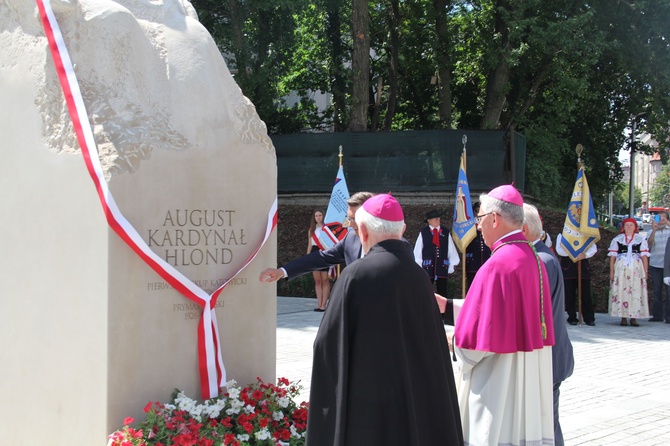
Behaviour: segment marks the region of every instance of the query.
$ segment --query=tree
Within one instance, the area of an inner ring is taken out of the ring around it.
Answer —
[[[629,214],[629,184],[625,183],[618,183],[613,190],[613,206],[617,214],[621,214],[625,215]],[[642,193],[640,189],[636,188],[634,190],[634,208],[636,209],[642,206]]]
[[[368,127],[369,92],[370,44],[369,19],[368,0],[352,0],[352,38],[353,42],[352,61],[352,79],[353,87],[352,96],[351,115],[348,129],[351,131],[366,131]]]
[[[500,129],[525,133],[527,144],[526,190],[545,205],[566,206],[576,171],[575,144],[586,147],[582,156],[594,200],[600,200],[623,176],[617,153],[628,144],[630,127],[634,121],[638,132],[648,132],[658,141],[666,141],[669,135],[670,107],[670,0],[524,0],[382,0],[375,2],[332,0],[192,0],[228,61],[245,95],[252,100],[272,133],[325,129],[330,125],[335,131],[414,130],[443,128]],[[327,110],[318,110],[314,102],[315,91],[333,95]],[[297,99],[293,105],[284,99],[290,94]]]
[[[298,43],[294,31],[297,26],[296,19],[307,5],[307,0],[278,1],[274,0],[228,0],[224,2],[216,0],[193,0],[192,3],[199,15],[202,24],[210,31],[242,91],[253,103],[271,133],[294,132],[300,131],[303,127],[300,116],[305,116],[299,108],[290,109],[286,104],[287,91],[282,90],[282,82],[292,73],[292,60]],[[299,101],[300,105],[310,107],[309,102]],[[306,115],[312,115],[317,112],[312,108]]]
[[[452,120],[452,97],[451,88],[452,74],[453,67],[452,67],[450,54],[452,50],[451,46],[450,37],[449,11],[451,7],[451,2],[446,0],[433,0],[432,3],[434,16],[436,67],[436,79],[438,94],[438,112],[440,127],[447,129],[451,128]]]
[[[656,178],[654,185],[650,190],[650,200],[653,206],[657,206],[670,207],[670,168],[668,165],[664,165]]]

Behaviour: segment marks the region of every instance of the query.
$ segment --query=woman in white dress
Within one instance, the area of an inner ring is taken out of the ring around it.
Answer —
[[[621,233],[612,240],[608,252],[610,259],[610,280],[609,315],[621,317],[620,325],[624,326],[628,325],[626,318],[630,318],[630,326],[639,326],[637,319],[649,317],[647,286],[648,258],[650,254],[646,239],[639,234],[637,223],[634,219],[628,218],[623,221]]]
[[[328,273],[328,267],[324,270],[314,271],[313,276],[315,284],[315,289],[317,300],[317,307],[313,311],[321,312],[325,311],[326,305],[330,291],[330,283]],[[312,216],[308,233],[308,243],[307,254],[316,250],[324,250],[320,242],[320,238],[323,228],[324,213],[317,209]]]

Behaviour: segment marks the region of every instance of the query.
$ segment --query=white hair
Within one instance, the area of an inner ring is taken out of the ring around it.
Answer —
[[[402,236],[405,225],[404,220],[400,221],[390,221],[381,219],[370,214],[362,206],[355,212],[355,220],[358,225],[364,224],[369,232],[391,236]]]
[[[542,234],[543,230],[542,222],[538,211],[536,207],[530,204],[524,203],[523,207],[524,213],[524,223],[528,228],[528,237],[530,241],[534,241],[540,238]]]
[[[520,229],[524,223],[524,208],[520,206],[497,199],[486,194],[482,194],[480,197],[480,213],[484,214],[485,213],[495,212],[497,214],[511,225]]]

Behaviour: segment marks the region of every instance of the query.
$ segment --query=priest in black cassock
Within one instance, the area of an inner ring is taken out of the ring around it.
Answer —
[[[355,216],[365,256],[346,268],[332,290],[330,301],[315,340],[307,436],[307,446],[406,446],[463,445],[463,438],[458,403],[448,346],[443,325],[429,278],[416,263],[401,238],[405,228],[403,212],[398,202],[389,194],[380,194],[368,199],[358,210]]]

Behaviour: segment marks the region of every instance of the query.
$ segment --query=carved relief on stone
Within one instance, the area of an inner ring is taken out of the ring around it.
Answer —
[[[154,150],[209,150],[215,147],[202,147],[195,131],[234,132],[240,142],[260,144],[270,151],[274,151],[265,126],[258,116],[253,105],[242,93],[229,72],[211,36],[199,23],[193,6],[187,0],[81,0],[76,2],[51,0],[79,82],[106,179],[137,171]],[[42,117],[42,133],[49,149],[59,153],[79,153],[79,149],[54,66],[48,51],[46,39],[41,31],[36,7],[0,0],[1,11],[10,11],[0,19],[0,64],[29,63],[35,82],[35,103]]]

